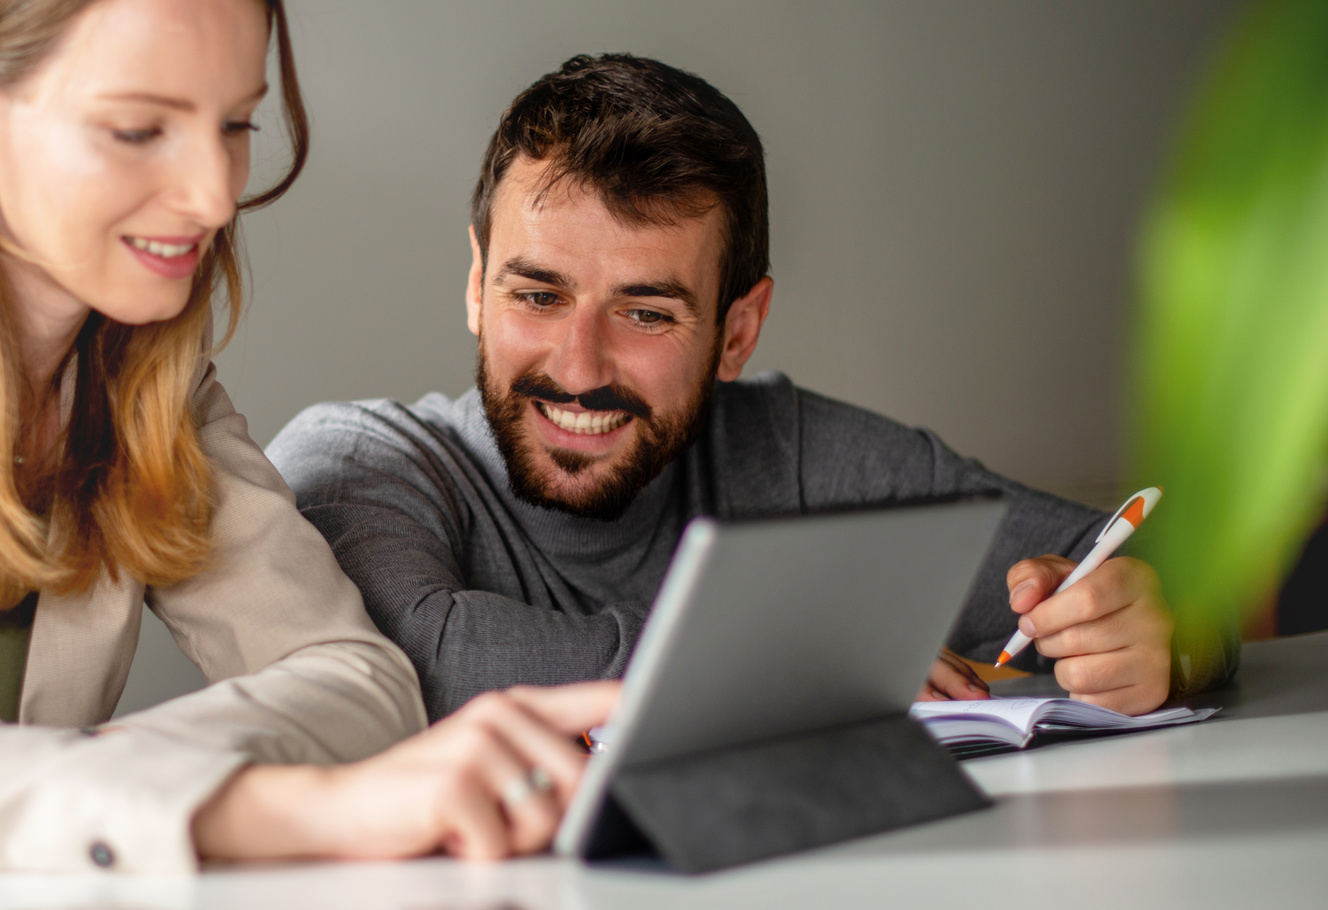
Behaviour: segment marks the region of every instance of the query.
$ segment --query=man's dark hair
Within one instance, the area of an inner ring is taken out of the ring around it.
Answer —
[[[493,200],[504,174],[518,156],[552,161],[542,188],[544,193],[566,178],[596,192],[614,217],[627,224],[675,223],[678,219],[701,216],[718,204],[725,217],[725,240],[720,256],[721,275],[718,320],[722,324],[733,301],[742,296],[768,272],[768,209],[762,142],[736,105],[704,80],[654,60],[623,54],[597,56],[577,55],[524,90],[507,108],[486,150],[479,182],[473,194],[471,217],[486,267]]]

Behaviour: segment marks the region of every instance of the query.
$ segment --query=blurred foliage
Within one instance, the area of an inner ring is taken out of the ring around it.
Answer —
[[[1137,485],[1164,484],[1167,494],[1151,519],[1141,547],[1157,568],[1178,618],[1215,619],[1256,610],[1270,596],[1325,507],[1328,454],[1328,1],[1276,0],[1252,6],[1222,49],[1186,122],[1162,191],[1149,213],[1143,236],[1135,373],[1136,442],[1131,469]]]

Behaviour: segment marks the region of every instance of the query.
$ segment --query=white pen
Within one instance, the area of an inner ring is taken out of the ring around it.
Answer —
[[[1096,545],[1054,592],[1053,596],[1067,589],[1105,562],[1130,536],[1150,513],[1164,492],[1161,487],[1150,487],[1135,494],[1126,501],[1098,535]],[[1002,651],[995,665],[1000,667],[1022,652],[1032,640],[1021,631],[1016,631]]]

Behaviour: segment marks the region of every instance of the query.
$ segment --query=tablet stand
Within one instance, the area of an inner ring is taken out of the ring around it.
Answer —
[[[988,806],[990,801],[976,789],[950,756],[905,714],[619,769],[590,843],[589,858],[600,858],[651,849],[679,872],[704,872],[906,826]]]

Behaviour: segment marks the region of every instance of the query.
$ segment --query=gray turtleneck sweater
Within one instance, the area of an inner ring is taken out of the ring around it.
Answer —
[[[547,684],[621,675],[686,521],[702,514],[728,519],[776,515],[993,489],[1008,496],[1010,511],[948,645],[959,654],[992,661],[1015,628],[1004,579],[1007,568],[1019,559],[1053,552],[1079,559],[1090,547],[1104,514],[1013,483],[950,451],[934,435],[797,388],[783,374],[767,373],[749,381],[717,384],[708,425],[700,440],[644,490],[621,519],[607,523],[530,505],[515,498],[474,388],[456,400],[433,393],[408,406],[387,400],[318,405],[303,412],[278,435],[267,451],[295,492],[301,511],[325,535],[346,573],[358,584],[377,626],[403,648],[417,667],[431,719],[441,717],[482,691],[522,683]],[[1029,648],[1024,666],[1047,669]]]

